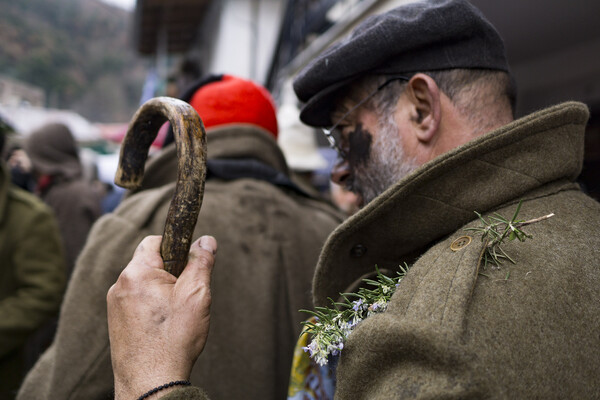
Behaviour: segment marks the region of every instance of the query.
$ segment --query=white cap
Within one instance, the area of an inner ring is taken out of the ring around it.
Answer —
[[[279,108],[277,115],[279,127],[279,132],[277,141],[284,154],[289,167],[293,170],[298,171],[313,171],[326,168],[329,162],[319,153],[314,129],[303,124],[299,118],[299,109],[295,104],[295,100],[284,94],[283,99],[283,103]]]

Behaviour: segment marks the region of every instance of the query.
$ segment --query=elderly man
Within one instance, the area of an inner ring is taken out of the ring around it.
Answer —
[[[328,306],[327,298],[357,287],[362,277],[378,268],[392,270],[405,263],[410,266],[384,312],[368,317],[347,337],[336,370],[336,399],[598,398],[600,362],[600,268],[600,205],[580,191],[575,181],[581,169],[587,108],[579,103],[564,103],[513,121],[514,90],[501,39],[486,19],[465,0],[432,0],[408,4],[362,22],[347,39],[324,52],[301,72],[295,82],[296,93],[306,104],[300,116],[305,123],[322,127],[341,155],[331,179],[358,193],[364,208],[333,232],[320,256],[313,284],[313,299],[316,306]],[[188,274],[175,282],[162,271],[156,237],[143,242],[131,263],[109,293],[109,320],[117,398],[133,398],[153,388],[166,399],[205,398],[199,388],[182,386],[207,336],[210,272],[217,243],[205,236],[192,250]],[[474,213],[512,217],[521,201],[519,219],[528,220],[554,213],[554,217],[526,226],[533,239],[501,244],[511,259],[498,266],[485,265],[489,242],[464,228],[478,228],[481,222]],[[203,312],[179,321],[186,301],[195,289],[192,304]],[[139,351],[143,343],[166,349],[160,355]],[[152,304],[166,320],[159,324],[149,311]],[[134,326],[125,322],[142,312]],[[169,342],[167,332],[177,332]]]

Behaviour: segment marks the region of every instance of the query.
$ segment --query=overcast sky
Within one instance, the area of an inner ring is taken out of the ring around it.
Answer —
[[[135,7],[136,0],[100,0],[102,1],[125,9],[128,10],[132,11]]]

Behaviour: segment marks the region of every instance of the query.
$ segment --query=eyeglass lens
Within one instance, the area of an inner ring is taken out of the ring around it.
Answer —
[[[336,150],[341,158],[346,158],[346,153],[341,146],[341,133],[340,126],[347,117],[371,98],[390,83],[398,80],[407,81],[411,78],[404,76],[396,76],[387,80],[380,85],[372,92],[343,114],[330,129],[323,128],[322,130],[330,144],[330,146]]]

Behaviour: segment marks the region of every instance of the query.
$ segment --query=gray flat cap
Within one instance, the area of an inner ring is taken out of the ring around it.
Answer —
[[[341,89],[354,80],[366,74],[407,74],[422,71],[462,68],[473,68],[509,71],[502,39],[496,30],[478,9],[465,0],[427,0],[407,4],[379,15],[369,17],[359,24],[347,38],[327,49],[310,63],[299,73],[294,82],[294,89],[299,99],[305,103],[299,118],[306,124],[314,126],[331,126],[330,115],[335,104],[333,100]]]

